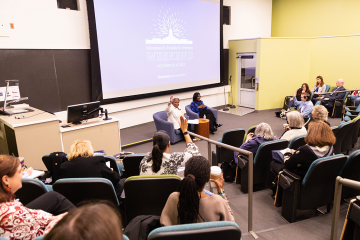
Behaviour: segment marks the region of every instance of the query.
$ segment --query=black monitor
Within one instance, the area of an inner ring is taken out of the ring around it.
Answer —
[[[67,121],[68,123],[79,124],[81,123],[81,121],[93,118],[95,118],[99,117],[100,104],[100,100],[95,102],[87,103],[75,105],[68,106],[67,109]]]

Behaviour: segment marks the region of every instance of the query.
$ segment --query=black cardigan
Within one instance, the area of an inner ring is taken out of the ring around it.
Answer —
[[[310,149],[309,145],[306,145],[299,147],[291,157],[285,163],[285,168],[294,173],[298,175],[299,177],[304,178],[312,162],[318,159],[318,156]],[[326,156],[330,156],[333,152],[329,152]]]
[[[106,166],[105,160],[103,156],[95,156],[93,157],[78,157],[70,160],[61,164],[60,169],[61,174],[61,178],[105,178],[111,181],[114,187],[116,186],[120,179],[120,175],[116,172],[112,171],[109,167]]]

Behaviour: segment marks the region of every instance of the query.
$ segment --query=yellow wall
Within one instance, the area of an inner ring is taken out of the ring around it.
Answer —
[[[257,92],[258,96],[255,109],[260,110],[278,108],[282,107],[285,96],[289,96],[293,95],[297,88],[301,87],[302,83],[309,83],[309,76],[311,53],[311,39],[305,39],[261,39],[261,46],[260,53],[258,56],[259,67],[257,69],[259,80],[259,91]]]
[[[360,0],[273,0],[272,9],[272,37],[304,37],[327,36],[345,35],[360,34]]]
[[[237,69],[236,53],[243,52],[257,52],[257,64],[256,75],[259,79],[259,89],[256,93],[255,109],[258,110],[280,108],[283,104],[284,97],[291,95],[304,83],[308,83],[311,89],[314,86],[316,75],[322,75],[326,84],[331,86],[335,86],[336,80],[342,77],[345,81],[345,87],[348,89],[360,88],[360,73],[359,68],[360,44],[360,36],[343,36],[341,37],[305,38],[274,38],[251,40],[246,40],[230,41],[229,48],[230,57],[229,62],[229,74],[232,75],[232,86],[234,97],[234,105],[237,101]]]
[[[312,54],[311,61],[310,76],[321,75],[324,77],[324,81],[331,86],[335,86],[336,80],[342,77],[345,81],[344,88],[351,89],[360,88],[360,73],[359,69],[360,63],[360,36],[346,36],[344,37],[318,38],[312,39]]]

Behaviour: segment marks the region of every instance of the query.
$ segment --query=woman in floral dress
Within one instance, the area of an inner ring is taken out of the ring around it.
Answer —
[[[49,192],[42,195],[25,206],[15,199],[15,192],[22,187],[22,173],[19,159],[15,157],[7,155],[0,155],[0,176],[1,180],[0,189],[0,237],[8,238],[12,240],[18,239],[23,240],[30,240],[42,235],[47,234],[56,223],[71,209],[75,207],[72,203],[67,200],[64,196],[56,192]]]
[[[187,131],[188,126],[185,118],[182,115],[180,118],[180,128],[183,132],[186,143],[186,149],[182,152],[169,153],[170,143],[170,138],[167,133],[163,131],[159,131],[153,135],[153,147],[152,152],[147,153],[140,163],[140,175],[152,175],[173,174],[177,174],[177,169],[180,167],[184,167],[187,160],[194,156],[200,156],[199,150],[197,146],[193,143]]]

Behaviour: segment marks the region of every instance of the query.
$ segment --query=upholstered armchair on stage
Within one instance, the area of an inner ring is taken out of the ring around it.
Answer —
[[[161,111],[154,114],[153,113],[153,117],[156,127],[157,131],[163,130],[164,131],[170,136],[170,140],[171,144],[173,144],[180,141],[184,139],[182,134],[180,130],[176,129],[174,129],[174,124],[170,122],[167,121],[167,115],[166,111]]]

